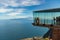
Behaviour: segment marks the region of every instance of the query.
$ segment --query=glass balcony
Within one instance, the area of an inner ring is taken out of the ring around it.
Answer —
[[[33,12],[34,23],[37,24],[49,24],[56,25],[60,25],[60,12]]]

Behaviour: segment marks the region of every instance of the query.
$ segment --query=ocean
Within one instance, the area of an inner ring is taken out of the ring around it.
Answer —
[[[19,40],[23,38],[27,38],[31,37],[38,36],[42,37],[49,29],[45,27],[40,26],[42,27],[34,26],[32,25],[33,21],[34,20],[24,19],[11,19],[9,20],[0,20],[0,40]]]

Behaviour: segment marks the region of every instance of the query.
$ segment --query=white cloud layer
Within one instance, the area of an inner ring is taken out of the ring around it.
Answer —
[[[7,16],[15,16],[20,15],[27,9],[20,8],[22,9],[7,9],[1,8],[0,10],[0,14],[4,14],[2,16],[5,14]]]
[[[1,18],[0,19],[6,19],[7,18],[7,19],[10,19],[10,18],[25,18],[30,16],[25,15],[25,16],[21,16],[21,14],[23,14],[24,11],[28,10],[24,8],[19,8],[20,9],[8,8],[10,5],[11,7],[23,7],[24,6],[40,5],[43,2],[38,0],[0,0],[0,14],[2,14],[2,16],[0,16]],[[19,14],[20,16],[18,16]],[[2,13],[3,13],[3,14]],[[3,16],[4,15],[4,16]]]
[[[28,6],[37,5],[41,4],[41,2],[37,0],[22,0],[20,5],[24,6]]]
[[[13,6],[17,6],[15,7],[20,6],[30,6],[35,5],[39,5],[43,2],[42,1],[36,0],[0,0],[0,7],[4,7]]]
[[[18,9],[11,9],[1,8],[0,11],[0,13],[13,13],[11,12],[17,13],[21,13],[25,11],[23,10],[27,10],[22,8]]]
[[[15,16],[20,15],[27,9],[14,9],[13,11],[8,13],[7,16]]]
[[[10,19],[21,18],[27,18],[31,16],[28,15],[23,15],[23,13],[25,9],[13,9],[15,10],[11,9],[0,9],[0,14],[2,14],[0,17],[0,19]]]
[[[7,9],[1,8],[0,11],[0,13],[4,13],[13,11],[13,9]]]

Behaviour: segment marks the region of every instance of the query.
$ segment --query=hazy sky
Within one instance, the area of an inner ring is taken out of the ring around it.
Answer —
[[[32,17],[33,11],[36,10],[46,9],[55,8],[60,8],[60,0],[0,0],[0,19],[8,19],[21,18],[25,18]]]

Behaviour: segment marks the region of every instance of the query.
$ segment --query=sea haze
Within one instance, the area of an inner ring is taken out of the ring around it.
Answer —
[[[18,40],[24,38],[37,36],[41,36],[42,37],[48,30],[48,28],[42,27],[33,26],[32,23],[34,21],[27,19],[22,19],[24,18],[20,19],[16,19],[4,20],[0,20],[0,40]]]

